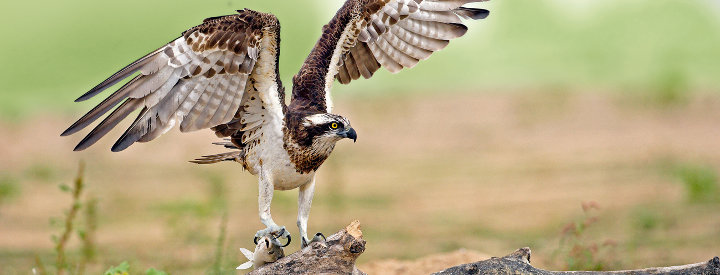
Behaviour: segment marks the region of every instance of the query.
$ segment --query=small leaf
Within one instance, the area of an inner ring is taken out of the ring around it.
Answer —
[[[129,270],[130,266],[128,262],[124,261],[116,267],[111,267],[106,271],[102,274],[107,275],[122,275],[129,274]]]
[[[65,185],[64,183],[59,185],[60,190],[64,192],[71,192],[71,188],[66,184]]]
[[[153,268],[149,268],[146,272],[145,274],[148,275],[167,275],[169,274],[163,271],[157,270]]]

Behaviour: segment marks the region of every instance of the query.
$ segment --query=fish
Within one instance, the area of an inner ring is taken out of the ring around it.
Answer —
[[[278,243],[278,242],[272,239],[268,235],[258,240],[254,252],[248,251],[250,250],[244,248],[240,248],[241,253],[249,260],[237,267],[236,269],[241,270],[248,269],[252,267],[256,269],[268,263],[272,263],[285,256],[282,247]]]

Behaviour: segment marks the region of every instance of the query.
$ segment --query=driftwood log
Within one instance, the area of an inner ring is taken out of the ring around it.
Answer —
[[[605,274],[619,275],[664,274],[701,274],[705,275],[714,274],[720,274],[720,260],[717,256],[707,262],[678,266],[619,271],[548,271],[536,268],[530,265],[530,258],[531,254],[530,249],[526,247],[517,250],[509,255],[499,258],[494,257],[490,259],[473,263],[465,264],[449,268],[434,274],[441,275],[491,274],[537,274],[541,275],[572,274],[598,275]]]
[[[275,262],[261,266],[249,274],[351,274],[355,275],[366,274],[355,267],[355,261],[365,250],[365,240],[363,240],[359,221],[354,221],[350,225],[329,237],[325,243],[313,243],[307,247]],[[679,266],[620,271],[549,271],[535,268],[530,263],[531,252],[529,248],[522,248],[506,256],[498,258],[494,257],[487,260],[455,266],[434,274],[447,275],[493,274],[537,274],[541,275],[572,274],[600,275],[605,274],[617,275],[664,274],[687,274],[720,275],[720,259],[716,257],[706,262]]]

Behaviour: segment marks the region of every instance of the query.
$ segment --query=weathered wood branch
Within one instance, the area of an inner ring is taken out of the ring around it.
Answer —
[[[530,263],[530,258],[531,254],[530,249],[526,247],[518,250],[504,257],[498,258],[494,257],[490,259],[473,263],[465,264],[449,268],[434,274],[439,275],[458,275],[481,274],[536,274],[540,275],[573,274],[598,275],[604,274],[621,275],[626,274],[630,275],[651,274],[701,274],[705,275],[714,274],[720,274],[720,259],[717,257],[705,262],[680,266],[664,267],[619,271],[550,271],[534,268]]]
[[[356,268],[355,261],[365,250],[365,242],[362,238],[362,233],[359,228],[360,224],[357,220],[350,225],[329,237],[325,243],[313,243],[309,246],[277,261],[262,266],[248,274],[351,274],[355,275],[366,274]],[[477,262],[460,265],[446,269],[434,274],[445,275],[497,274],[529,274],[548,275],[565,274],[572,275],[576,274],[595,275],[606,274],[610,275],[671,274],[687,274],[720,275],[720,258],[716,257],[706,262],[679,266],[651,268],[634,270],[601,272],[593,271],[549,271],[536,268],[530,264],[530,248],[522,248],[508,255],[500,258],[494,257],[490,259]]]

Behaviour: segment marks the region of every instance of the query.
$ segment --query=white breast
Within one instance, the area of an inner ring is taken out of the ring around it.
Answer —
[[[279,88],[276,82],[275,69],[275,53],[268,50],[261,50],[258,62],[251,76],[255,81],[255,88],[257,92],[251,88],[246,91],[248,96],[256,95],[260,100],[251,101],[251,112],[247,112],[243,117],[247,117],[250,124],[254,120],[261,121],[255,128],[255,133],[250,141],[257,140],[254,145],[247,147],[246,160],[250,172],[256,176],[261,170],[273,177],[275,189],[286,190],[295,188],[308,182],[313,178],[314,174],[301,174],[296,171],[284,146],[284,115],[282,111],[282,104],[279,100]],[[263,49],[274,49],[275,39],[263,39],[262,44]]]

